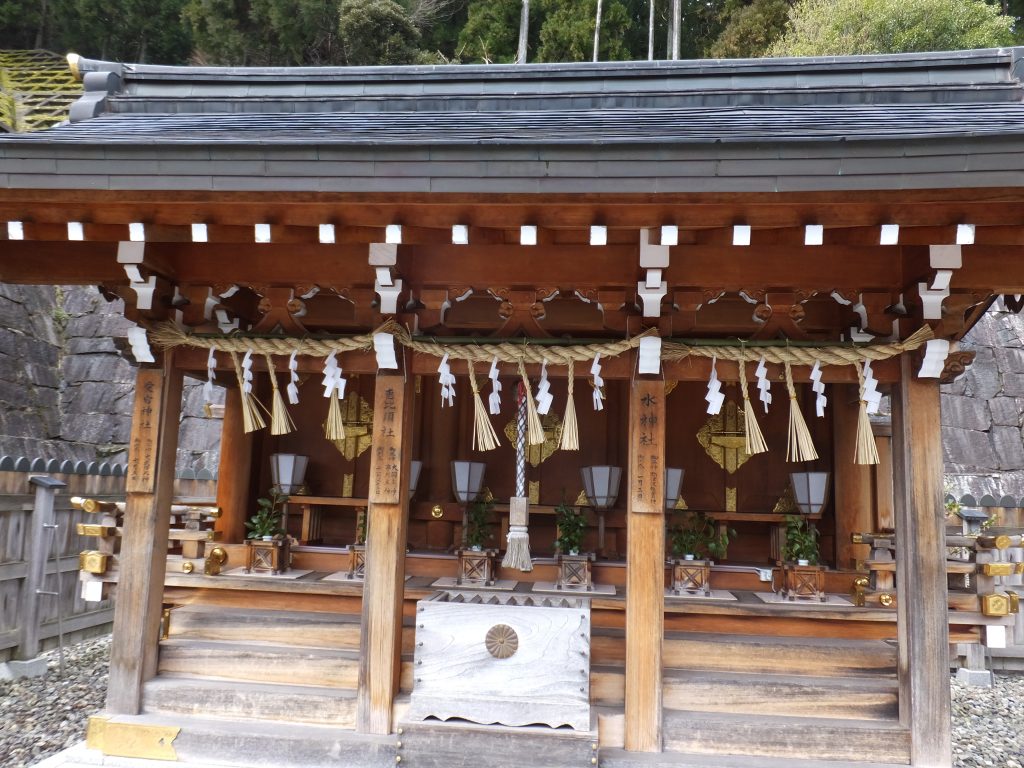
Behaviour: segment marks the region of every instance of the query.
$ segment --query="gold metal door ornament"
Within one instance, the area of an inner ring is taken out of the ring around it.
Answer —
[[[372,445],[373,410],[366,400],[356,393],[347,393],[341,404],[341,410],[345,431],[345,439],[332,441],[338,451],[348,460],[353,460],[364,453]]]
[[[544,433],[544,442],[538,445],[526,445],[526,458],[531,466],[536,467],[548,458],[557,450],[560,443],[563,425],[559,416],[555,413],[549,413],[540,417]],[[517,442],[517,424],[514,417],[504,428],[504,433],[510,445],[515,446]]]
[[[719,414],[710,416],[697,433],[697,439],[709,457],[719,466],[732,474],[749,459],[750,455],[745,452],[746,433],[745,416],[734,401],[727,401]]]

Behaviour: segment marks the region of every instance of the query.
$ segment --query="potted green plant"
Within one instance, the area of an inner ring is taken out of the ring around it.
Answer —
[[[819,534],[813,523],[802,516],[788,515],[786,519],[785,541],[783,546],[782,581],[782,596],[788,600],[803,599],[814,599],[824,602],[827,598],[824,587],[824,569],[819,563]]]
[[[257,511],[244,523],[249,532],[246,538],[251,539],[269,541],[283,534],[282,521],[284,504],[288,502],[288,496],[281,493],[276,489],[272,487],[269,498],[264,497],[257,500]]]
[[[588,522],[585,513],[577,507],[568,505],[563,497],[562,501],[555,509],[557,529],[555,544],[557,550],[558,578],[555,586],[560,589],[589,590],[593,588],[591,564],[594,556],[590,553],[581,553]]]
[[[465,546],[457,550],[458,558],[456,584],[490,586],[494,583],[495,575],[494,559],[497,554],[497,549],[485,548],[492,535],[490,529],[492,519],[493,501],[481,498],[469,504],[466,510],[464,538]]]
[[[466,545],[473,551],[480,551],[491,537],[490,529],[491,515],[494,505],[492,501],[480,499],[470,504],[467,513]]]
[[[668,530],[668,541],[673,557],[672,564],[672,581],[674,594],[681,595],[699,593],[710,595],[711,557],[722,558],[726,556],[730,539],[736,536],[735,530],[719,525],[715,519],[702,512],[687,513]]]
[[[269,498],[264,497],[257,500],[257,512],[244,523],[249,532],[245,541],[246,549],[245,572],[258,571],[269,571],[274,574],[284,573],[290,566],[290,549],[288,537],[282,525],[284,506],[288,502],[288,497],[275,488],[271,488]]]
[[[783,555],[784,560],[794,562],[801,566],[813,566],[819,564],[819,551],[818,538],[819,534],[815,526],[801,516],[793,515],[787,515],[786,520],[785,545]]]

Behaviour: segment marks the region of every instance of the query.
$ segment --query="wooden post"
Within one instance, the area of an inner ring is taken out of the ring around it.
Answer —
[[[368,529],[360,640],[356,729],[361,733],[386,734],[391,733],[393,703],[399,684],[401,653],[402,613],[405,579],[405,554],[409,497],[411,411],[414,398],[412,378],[406,379],[403,375],[387,374],[377,376],[374,403],[373,439],[369,483]]]
[[[899,704],[901,722],[911,729],[911,765],[932,768],[948,768],[951,764],[951,744],[946,562],[942,496],[943,469],[938,380],[916,379],[910,355],[901,356],[901,380],[893,387],[892,404],[897,573]]]
[[[39,602],[44,584],[46,567],[50,550],[49,542],[58,536],[56,532],[51,535],[47,528],[54,523],[54,497],[58,488],[64,488],[66,484],[52,477],[29,477],[29,482],[35,489],[35,497],[26,544],[28,555],[28,567],[22,586],[20,599],[21,613],[18,635],[18,646],[14,659],[27,661],[35,658],[39,652]],[[60,600],[61,596],[57,594],[56,599]]]
[[[665,429],[665,387],[662,379],[637,379],[630,388],[629,451],[627,529],[626,652],[625,681],[625,749],[635,751],[660,752],[662,721],[662,660],[665,576],[664,485]]]
[[[172,496],[182,391],[183,374],[166,358],[164,368],[140,369],[137,374],[132,429],[129,448],[129,467],[126,482],[126,505],[119,562],[119,580],[115,611],[106,710],[112,714],[134,715],[140,712],[143,682],[156,674],[159,624],[161,615],[170,511]]]
[[[217,488],[217,502],[222,514],[214,528],[222,533],[222,540],[228,542],[243,542],[246,534],[244,524],[246,520],[256,510],[248,508],[252,463],[253,436],[243,431],[242,405],[240,390],[236,387],[227,387],[222,426]]]
[[[859,465],[854,463],[857,427],[859,412],[858,387],[854,385],[834,385],[832,394],[835,450],[834,477],[836,564],[836,569],[854,569],[856,560],[866,559],[868,552],[867,545],[856,545],[851,542],[851,533],[873,531],[873,494],[871,465]]]

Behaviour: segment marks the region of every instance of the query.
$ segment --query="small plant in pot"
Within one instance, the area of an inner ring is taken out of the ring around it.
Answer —
[[[467,511],[466,546],[473,551],[481,551],[491,537],[490,528],[494,502],[481,499],[471,503]]]
[[[687,516],[669,528],[668,537],[673,557],[688,560],[711,557],[722,558],[726,556],[730,539],[736,537],[736,530],[723,527],[720,531],[717,522],[711,517],[702,512],[697,512]]]
[[[801,516],[789,515],[786,519],[785,545],[783,555],[784,560],[795,562],[801,566],[819,565],[819,546],[818,539],[819,533],[814,525]]]
[[[257,512],[244,523],[249,532],[246,538],[250,539],[269,541],[284,534],[282,526],[283,507],[289,498],[275,489],[271,489],[269,498],[258,498],[257,503]]]
[[[555,543],[556,548],[561,554],[580,555],[587,526],[586,516],[579,508],[568,505],[564,499],[555,509],[558,534]]]

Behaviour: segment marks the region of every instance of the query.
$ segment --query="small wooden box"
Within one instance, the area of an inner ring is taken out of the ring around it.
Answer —
[[[467,549],[459,549],[457,553],[458,559],[458,567],[456,581],[458,585],[468,584],[473,585],[489,586],[493,585],[495,577],[494,560],[498,550],[490,549],[477,550]]]
[[[482,601],[480,593],[452,590],[439,593],[417,603],[414,683],[407,717],[412,720],[460,718],[481,724],[569,726],[577,730],[590,730],[590,601],[584,597],[495,594]]]
[[[672,566],[673,578],[673,592],[678,595],[703,593],[705,595],[710,595],[710,573],[713,562],[709,560],[695,560],[675,559]]]
[[[556,588],[572,591],[591,591],[593,587],[591,564],[594,558],[593,554],[571,555],[557,554],[558,576],[555,584]]]
[[[245,542],[246,546],[246,555],[245,572],[269,572],[273,574],[279,574],[288,570],[290,563],[290,550],[288,538],[267,541],[247,539]]]
[[[353,580],[363,580],[365,576],[366,556],[366,544],[353,544],[349,546],[350,558],[350,565],[347,577]]]
[[[782,566],[783,584],[781,593],[785,599],[792,600],[800,599],[826,601],[827,597],[824,589],[825,577],[824,567],[817,565],[800,565],[790,562],[784,562]]]

